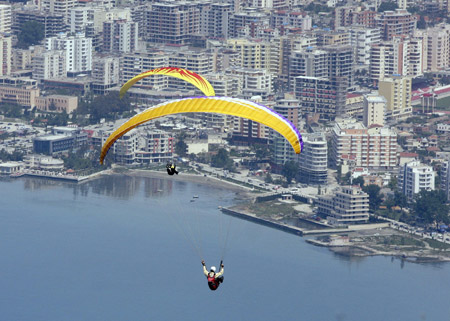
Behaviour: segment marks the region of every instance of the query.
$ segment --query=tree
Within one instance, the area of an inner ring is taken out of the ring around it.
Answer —
[[[389,180],[388,186],[391,190],[395,190],[397,189],[398,181],[396,177],[391,177],[390,182]]]
[[[352,184],[355,185],[360,185],[358,186],[363,187],[364,185],[364,180],[362,176],[360,176],[358,177],[354,179],[353,178]]]
[[[396,11],[394,10],[398,8],[398,5],[394,2],[382,2],[378,9],[378,12],[391,11]]]
[[[281,173],[286,179],[289,185],[296,176],[298,172],[298,163],[294,161],[287,161],[283,166]]]
[[[175,153],[180,156],[186,156],[188,147],[184,140],[186,138],[186,134],[184,132],[180,132],[177,136],[177,141],[175,145]]]
[[[393,201],[394,199],[394,204],[395,206],[399,206],[400,208],[404,208],[408,206],[408,200],[406,196],[402,193],[398,191],[395,191]]]
[[[28,21],[23,23],[21,27],[20,33],[18,35],[18,43],[17,45],[19,48],[28,49],[30,46],[38,44],[44,38],[45,34],[45,28],[43,24],[35,21]]]
[[[415,196],[414,202],[412,208],[413,212],[417,217],[422,219],[426,223],[430,224],[434,223],[439,224],[441,221],[447,224],[450,222],[449,211],[449,205],[446,204],[446,198],[444,192],[434,190],[430,191],[422,190]]]
[[[381,198],[380,192],[381,188],[379,186],[372,184],[362,187],[363,191],[369,195],[369,208],[373,211],[377,210],[382,202],[382,196]]]
[[[266,177],[265,178],[265,182],[270,184],[271,183],[273,182],[273,179],[270,173],[267,173]]]
[[[234,170],[234,164],[233,160],[229,158],[229,156],[228,152],[224,148],[220,148],[217,153],[217,154],[212,156],[211,159],[211,166],[216,167],[223,168],[231,171]]]

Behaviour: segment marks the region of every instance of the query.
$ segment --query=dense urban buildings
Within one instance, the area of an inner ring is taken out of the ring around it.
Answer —
[[[435,186],[435,175],[432,167],[422,164],[418,161],[412,161],[405,164],[399,169],[398,180],[398,186],[401,192],[410,200],[412,200],[415,194],[416,194],[423,190],[429,191],[434,190]]]

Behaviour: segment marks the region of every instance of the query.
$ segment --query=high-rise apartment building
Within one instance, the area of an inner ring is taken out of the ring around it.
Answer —
[[[232,13],[233,9],[231,3],[212,3],[210,9],[206,11],[205,15],[206,15],[205,23],[203,23],[201,27],[203,32],[207,37],[212,38],[228,38],[229,21],[229,17]]]
[[[69,10],[77,5],[77,1],[75,0],[42,0],[42,8],[45,12],[49,12],[51,14],[62,16],[63,16],[65,25],[66,24],[68,24],[69,18]]]
[[[339,77],[330,78],[310,77],[300,76],[295,78],[294,89],[295,98],[300,101],[301,111],[302,114],[309,115],[318,114],[321,120],[334,120],[336,116],[345,115],[346,107],[347,79]]]
[[[318,214],[322,217],[326,217],[329,223],[336,225],[342,225],[366,223],[369,218],[369,195],[363,191],[360,187],[350,186],[343,186],[332,195],[318,196],[316,201],[318,208]]]
[[[380,95],[386,98],[387,103],[386,118],[387,120],[392,119],[401,119],[409,116],[412,114],[411,97],[411,85],[412,81],[410,77],[405,77],[398,75],[394,75],[389,78],[385,78],[379,81],[379,86],[378,90]]]
[[[50,50],[39,54],[32,57],[32,63],[33,69],[32,74],[34,79],[55,79],[62,78],[67,76],[66,53],[64,50]]]
[[[272,162],[277,165],[282,166],[285,162],[297,160],[297,156],[294,151],[291,145],[287,142],[285,138],[278,133],[273,130],[271,134],[272,140]],[[278,99],[273,108],[275,111],[283,116],[294,124],[294,126],[298,127],[298,125],[300,114],[300,108],[299,101],[295,99]]]
[[[334,26],[335,30],[341,27],[357,25],[361,25],[370,28],[376,27],[375,17],[377,13],[375,11],[362,9],[364,7],[354,6],[339,6],[335,8],[335,15]]]
[[[290,27],[297,28],[304,32],[310,30],[312,27],[312,18],[304,12],[295,12],[288,10],[276,10],[271,13],[270,19],[270,26],[273,28],[277,28],[282,26],[285,27],[289,26]]]
[[[66,34],[61,34],[56,37],[46,38],[46,50],[65,50],[66,56],[66,69],[68,73],[78,73],[92,70],[92,38],[87,38],[81,34],[74,35]]]
[[[13,22],[13,32],[17,33],[21,30],[23,23],[30,21],[38,22],[44,26],[44,37],[46,38],[54,36],[66,31],[66,26],[64,21],[64,17],[61,15],[46,13],[36,10],[31,10],[21,7],[13,12],[14,17]]]
[[[237,52],[240,58],[239,67],[245,68],[256,69],[263,69],[270,70],[271,64],[271,44],[268,42],[264,42],[246,39],[227,39],[227,48]]]
[[[161,51],[154,51],[156,52],[140,53],[134,53],[123,56],[120,62],[120,68],[121,72],[120,77],[120,83],[124,83],[143,71],[150,70],[161,67],[170,66],[168,55]],[[160,90],[168,88],[168,77],[155,75],[154,77],[147,77],[139,81],[134,87],[140,87],[149,89]]]
[[[423,69],[422,40],[408,37],[394,37],[391,41],[387,41],[373,45],[370,52],[370,76],[373,81],[376,82],[386,77],[390,77],[395,74],[404,76],[417,77],[423,75]]]
[[[443,192],[445,193],[447,200],[450,200],[450,159],[447,159],[442,163],[440,173],[440,177],[441,183],[440,187]]]
[[[249,30],[248,35],[250,37],[256,37],[257,33],[256,30],[258,26],[270,26],[270,18],[268,14],[259,11],[255,11],[254,8],[250,8],[245,11],[236,13],[230,16],[229,23],[229,29],[228,33],[229,37],[238,37],[246,27]]]
[[[383,127],[385,124],[385,112],[387,107],[387,103],[386,99],[382,96],[377,94],[370,94],[364,95],[363,106],[363,123],[365,127],[369,128],[373,125],[377,125]]]
[[[304,150],[298,155],[299,171],[299,179],[301,183],[317,185],[326,185],[328,176],[327,173],[328,152],[327,141],[324,133],[315,133],[303,134]]]
[[[11,71],[12,63],[12,37],[10,36],[5,36],[0,34],[0,61],[1,65],[0,72],[0,76],[3,76],[10,75]]]
[[[0,33],[11,33],[12,29],[12,13],[11,4],[0,4]]]
[[[380,42],[381,38],[381,34],[380,29],[376,28],[368,28],[364,26],[352,26],[347,28],[350,35],[350,44],[354,49],[355,63],[359,65],[370,65],[370,54],[371,46]]]
[[[135,22],[124,20],[114,20],[112,21],[105,21],[103,24],[103,40],[102,49],[104,52],[119,53],[132,53],[136,51],[138,46],[138,24]]]
[[[106,90],[112,87],[116,86],[120,84],[119,72],[120,68],[120,59],[117,57],[104,57],[98,56],[93,58],[92,77],[94,80],[92,84],[93,93],[104,94]]]
[[[425,70],[433,72],[444,70],[450,66],[450,26],[447,24],[441,24],[434,27],[423,30],[417,30],[415,34],[417,38],[419,38],[423,41],[424,53],[424,58]]]
[[[200,24],[202,20],[201,3],[195,1],[187,2],[183,2],[157,3],[153,3],[150,10],[147,13],[147,36],[148,41],[156,43],[183,44],[187,43],[193,34],[199,34],[201,29]]]
[[[332,132],[332,143],[331,158],[333,166],[341,164],[342,159],[354,159],[355,166],[371,169],[391,169],[397,165],[397,135],[395,131],[389,128],[381,127],[373,125],[371,128],[367,128],[361,123],[351,120],[345,120],[341,121],[337,121]]]
[[[406,163],[400,167],[398,175],[398,187],[401,192],[410,200],[414,199],[414,195],[418,193],[422,190],[428,190],[426,191],[434,190],[435,180],[435,174],[431,166],[424,165],[417,161],[413,161]]]
[[[382,32],[382,36],[383,40],[392,40],[394,36],[413,36],[414,31],[416,27],[416,23],[415,16],[410,13],[406,10],[402,9],[397,9],[394,11],[385,11],[376,16],[375,18],[378,28],[380,28]]]

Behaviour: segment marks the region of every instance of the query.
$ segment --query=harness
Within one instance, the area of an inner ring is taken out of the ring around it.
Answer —
[[[208,275],[207,279],[208,281],[208,285],[211,290],[215,290],[217,289],[219,285],[219,281],[215,278],[215,275],[211,276]]]

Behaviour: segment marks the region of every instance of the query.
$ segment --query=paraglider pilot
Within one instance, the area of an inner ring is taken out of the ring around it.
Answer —
[[[205,276],[207,277],[208,283],[210,290],[215,291],[224,280],[223,274],[224,272],[224,266],[222,261],[220,262],[220,266],[221,266],[220,270],[217,274],[216,272],[216,268],[215,266],[211,266],[210,271],[208,272],[205,265],[205,263],[202,259],[203,271]]]
[[[177,174],[178,176],[178,171],[176,171],[176,166],[175,164],[167,163],[166,167],[167,171],[168,174],[171,175]]]

